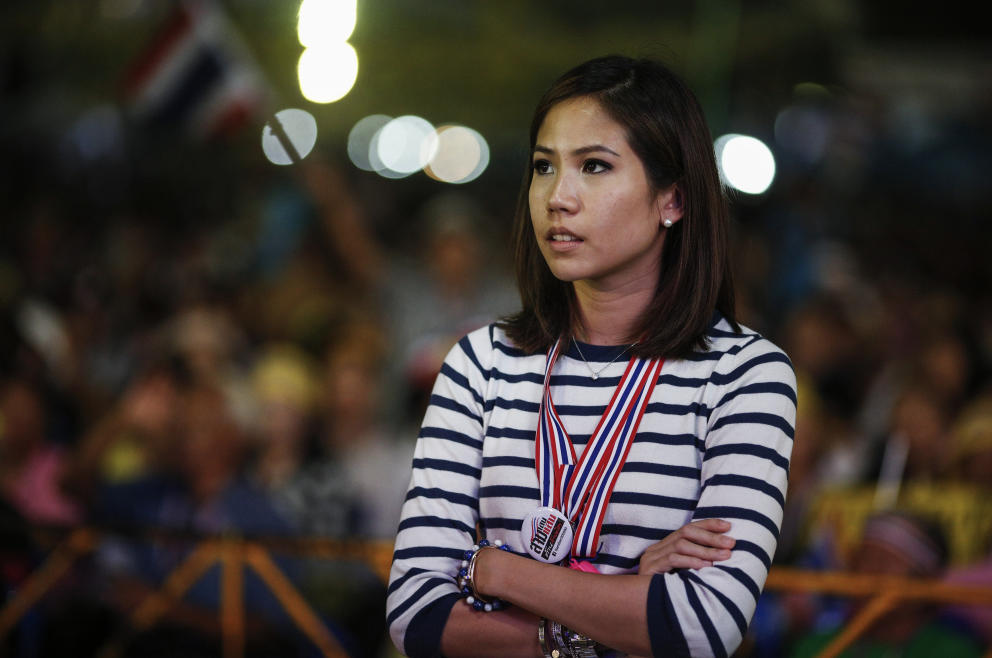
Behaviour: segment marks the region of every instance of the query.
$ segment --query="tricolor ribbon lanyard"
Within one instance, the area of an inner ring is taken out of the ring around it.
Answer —
[[[572,442],[555,408],[550,391],[551,372],[562,348],[560,338],[548,352],[536,442],[535,464],[541,492],[541,507],[536,519],[525,521],[523,531],[538,535],[542,540],[555,526],[548,518],[556,511],[566,519],[572,530],[570,547],[565,545],[566,537],[561,537],[561,546],[546,550],[544,542],[524,542],[532,556],[547,562],[558,562],[570,553],[573,558],[592,559],[597,554],[600,534],[609,500],[628,455],[642,417],[658,379],[664,360],[631,358],[607,408],[603,414],[580,459],[576,455]]]

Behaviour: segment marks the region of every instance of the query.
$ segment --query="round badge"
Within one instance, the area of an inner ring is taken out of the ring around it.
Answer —
[[[558,510],[550,507],[539,507],[531,512],[524,518],[521,529],[521,542],[525,549],[533,558],[546,563],[557,563],[568,557],[571,549],[573,533],[572,528],[566,516]]]

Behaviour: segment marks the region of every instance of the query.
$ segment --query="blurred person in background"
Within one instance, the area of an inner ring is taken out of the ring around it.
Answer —
[[[932,517],[941,524],[948,544],[949,564],[957,566],[971,562],[984,554],[989,544],[988,520],[992,517],[992,499],[987,494],[986,487],[964,479],[960,459],[955,463],[956,448],[953,433],[955,417],[928,381],[910,379],[905,381],[892,406],[886,432],[875,442],[876,452],[865,457],[866,476],[858,482],[822,487],[812,496],[801,524],[801,535],[797,555],[798,563],[823,568],[841,568],[848,552],[852,550],[864,520],[873,512],[899,507]]]
[[[14,375],[0,379],[0,584],[5,600],[24,584],[44,558],[36,532],[38,526],[73,526],[82,519],[83,510],[79,502],[63,492],[61,484],[69,459],[64,447],[53,444],[46,435],[46,419],[48,412],[38,390],[28,379]],[[59,610],[72,595],[71,579],[62,579],[49,591],[46,599],[26,614],[19,627],[7,637],[0,639],[0,655],[30,655],[38,649],[44,636],[42,628],[45,619]]]
[[[263,488],[273,493],[280,491],[300,472],[315,455],[314,440],[314,416],[316,388],[311,360],[304,351],[287,341],[260,345],[251,373],[251,381],[256,407],[253,426],[253,451],[250,469],[252,479]]]
[[[865,384],[867,359],[862,338],[841,300],[831,295],[819,295],[808,300],[795,309],[786,320],[783,331],[783,341],[792,361],[800,387],[816,400],[816,412],[811,412],[810,421],[815,416],[820,431],[829,434],[817,447],[807,446],[800,450],[820,450],[815,461],[815,469],[821,486],[833,486],[855,483],[865,476],[867,446],[854,421]],[[797,484],[805,485],[801,479]]]
[[[389,348],[386,335],[373,318],[359,316],[348,321],[337,331],[324,353],[320,410],[319,440],[325,455],[339,465],[356,504],[356,518],[353,533],[360,537],[376,539],[393,539],[409,479],[409,464],[413,449],[412,442],[399,441],[393,426],[383,417],[385,361]]]
[[[412,446],[404,448],[387,430],[381,418],[382,361],[386,348],[383,332],[373,318],[359,313],[341,318],[332,326],[322,357],[314,361],[299,350],[284,346],[264,351],[254,373],[255,390],[260,394],[259,447],[252,466],[252,478],[264,485],[278,507],[304,536],[348,541],[392,539],[409,477],[409,459]],[[339,630],[338,638],[353,655],[378,655],[387,642],[380,611],[384,607],[385,589],[378,576],[359,560],[321,557],[303,560],[302,592]]]
[[[944,291],[915,295],[912,287],[888,281],[878,287],[878,306],[857,317],[843,299],[811,300],[786,324],[786,342],[796,368],[801,391],[809,391],[814,406],[801,412],[796,433],[817,439],[797,447],[789,490],[799,494],[789,498],[781,545],[792,549],[778,557],[807,567],[838,568],[869,513],[899,505],[938,517],[947,533],[952,564],[960,564],[977,558],[986,547],[974,528],[988,524],[982,517],[992,509],[948,469],[953,447],[950,431],[961,405],[973,395],[980,380],[982,367],[964,332],[959,330],[963,299]]]
[[[951,455],[949,431],[953,417],[946,401],[928,380],[907,380],[896,397],[886,434],[882,437],[880,462],[869,474],[872,479],[891,480],[893,484],[931,482],[945,476]],[[884,487],[888,482],[879,482]]]
[[[221,390],[229,398],[230,410],[241,423],[249,423],[254,403],[251,391],[245,354],[251,347],[231,311],[218,301],[196,300],[179,307],[164,324],[165,340],[170,341],[169,349],[183,364],[193,385]]]
[[[253,479],[264,484],[302,532],[325,537],[388,538],[395,530],[408,476],[409,450],[399,443],[382,413],[383,360],[387,347],[383,331],[372,317],[360,313],[340,318],[330,331],[321,359],[313,360],[298,349],[279,348],[262,357],[257,364],[254,378],[261,400],[257,426],[259,444],[252,465]]]
[[[973,398],[957,417],[950,433],[951,444],[948,462],[951,476],[954,480],[985,488],[992,488],[992,390],[987,390]]]
[[[992,392],[987,391],[975,399],[962,411],[952,431],[952,452],[950,462],[950,470],[953,481],[974,489],[977,497],[982,500],[992,500]],[[962,564],[950,570],[947,575],[948,582],[992,587],[992,504],[986,514],[977,519],[967,521],[967,526],[983,549],[981,557],[969,564]],[[945,611],[950,619],[959,621],[987,646],[992,647],[992,606],[953,606]]]
[[[862,383],[860,379],[861,368],[851,366],[864,357],[863,342],[840,300],[828,295],[820,295],[808,300],[794,309],[787,319],[783,331],[784,344],[795,369],[799,401],[796,424],[796,439],[790,463],[789,487],[776,561],[822,567],[833,560],[834,538],[829,536],[829,528],[818,528],[810,516],[823,492],[846,489],[861,484],[867,469],[869,447],[865,437],[859,432],[855,420]]]
[[[505,244],[498,226],[480,201],[466,192],[441,192],[427,199],[415,215],[402,218],[400,250],[375,237],[369,217],[340,171],[329,163],[308,159],[303,170],[305,183],[319,214],[325,240],[348,287],[338,300],[341,306],[377,316],[386,331],[387,348],[379,414],[394,425],[403,426],[419,423],[426,408],[432,384],[447,351],[461,335],[512,311],[519,302],[501,250],[491,246]]]
[[[181,368],[175,363],[164,361],[151,364],[130,381],[118,399],[103,416],[94,420],[75,448],[63,481],[64,488],[89,505],[99,489],[108,485],[136,480],[150,475],[174,473],[178,467],[175,445],[179,403],[184,383]]]
[[[875,514],[866,521],[861,539],[850,557],[849,568],[854,572],[869,575],[901,576],[915,578],[940,578],[947,566],[948,552],[946,541],[939,525],[925,517],[897,511]],[[981,656],[981,647],[965,634],[941,622],[936,606],[923,602],[910,601],[901,604],[874,622],[865,633],[840,655],[871,658],[897,655],[909,658],[930,658],[938,655],[943,658]],[[818,655],[840,632],[836,629],[813,629],[809,634],[798,639],[790,655],[796,658]],[[854,617],[864,606],[864,602],[856,601],[850,608],[848,618]]]
[[[94,519],[138,534],[106,539],[97,553],[100,577],[95,582],[107,605],[125,618],[189,555],[189,541],[204,533],[208,536],[229,533],[264,536],[290,534],[293,526],[281,516],[265,492],[244,477],[250,443],[224,390],[196,385],[183,391],[176,408],[178,421],[173,445],[178,457],[177,473],[151,473],[134,481],[107,485],[99,492],[94,505]],[[159,625],[131,641],[128,655],[173,655],[177,650],[187,655],[216,655],[219,650],[219,622],[220,580],[218,567],[214,567],[192,586],[184,601],[171,610]],[[298,640],[288,629],[288,619],[273,595],[254,573],[246,571],[243,597],[248,618],[247,655],[269,655],[273,650],[283,655],[295,655]],[[193,535],[161,540],[142,536],[145,531],[159,528]],[[279,561],[285,570],[290,564]]]
[[[426,408],[434,380],[448,351],[461,336],[513,311],[520,301],[497,251],[489,243],[495,234],[491,227],[491,220],[480,203],[466,194],[447,192],[429,198],[418,214],[417,250],[413,259],[397,261],[385,281],[385,316],[393,351],[389,363],[393,364],[387,381],[403,383],[406,387],[404,417],[414,422],[420,421]]]
[[[80,521],[82,509],[77,502],[63,492],[62,483],[68,463],[68,456],[64,448],[51,443],[46,435],[46,411],[43,400],[37,388],[26,379],[14,376],[0,381],[0,495],[27,521],[38,524],[70,525]]]
[[[930,337],[924,343],[920,359],[920,370],[933,387],[938,398],[952,413],[956,413],[975,392],[975,388],[978,383],[979,359],[976,352],[960,332],[951,330],[943,330]]]

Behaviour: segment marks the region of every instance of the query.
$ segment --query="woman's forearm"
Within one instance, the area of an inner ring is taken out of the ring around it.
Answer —
[[[651,576],[591,574],[542,563],[502,551],[486,550],[480,555],[476,572],[476,585],[480,593],[510,602],[514,606],[509,610],[526,610],[529,614],[513,618],[513,623],[526,622],[522,639],[527,643],[515,645],[518,652],[524,647],[528,653],[504,653],[500,655],[540,655],[537,639],[537,617],[547,617],[614,649],[637,655],[650,655],[646,605]],[[500,614],[476,612],[464,605],[456,605],[443,634],[447,639],[450,629],[453,637],[465,630],[470,636],[473,623],[481,629],[495,623],[480,618],[504,616]],[[482,652],[466,655],[489,655]],[[450,626],[463,627],[457,631]]]
[[[477,612],[469,606],[459,602],[453,607],[442,634],[441,647],[443,655],[449,658],[501,658],[512,656],[543,658],[538,642],[537,631],[539,617],[518,606],[492,613]]]

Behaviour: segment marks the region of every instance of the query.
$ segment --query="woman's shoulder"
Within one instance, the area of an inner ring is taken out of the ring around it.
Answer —
[[[528,354],[517,347],[498,322],[493,322],[487,325],[479,327],[462,336],[453,347],[447,359],[467,359],[477,364],[481,369],[485,370],[511,360],[532,358],[538,356],[543,360],[543,354],[539,355]]]
[[[789,400],[793,409],[797,400],[797,389],[794,369],[790,360],[783,350],[760,333],[747,326],[731,322],[721,316],[715,318],[707,332],[708,347],[698,352],[686,367],[700,383],[705,382],[706,395],[714,408],[743,393],[756,394],[755,400],[774,394],[782,401]]]
[[[706,346],[701,352],[711,360],[727,355],[737,355],[743,352],[749,355],[766,354],[774,354],[788,362],[788,357],[780,347],[757,331],[743,324],[733,323],[717,310],[710,325],[705,334]]]
[[[721,314],[716,313],[706,333],[706,346],[696,352],[684,362],[684,371],[692,373],[692,377],[723,387],[743,385],[757,380],[778,382],[791,389],[795,390],[795,375],[791,361],[782,349],[759,332],[745,325],[731,322]]]

